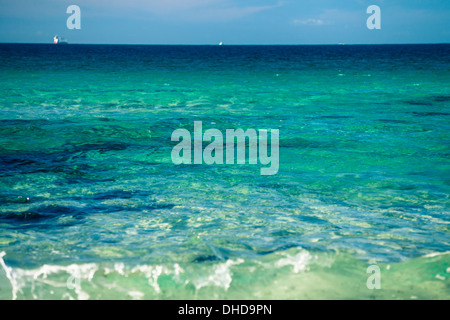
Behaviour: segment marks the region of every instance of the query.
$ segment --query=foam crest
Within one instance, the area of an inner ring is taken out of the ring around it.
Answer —
[[[245,262],[243,259],[238,259],[235,261],[229,260],[224,263],[214,266],[212,271],[204,277],[200,277],[192,281],[197,290],[210,285],[225,288],[223,289],[228,290],[231,284],[232,280],[232,273],[230,268],[234,265],[237,265]]]
[[[67,266],[45,265],[37,269],[29,270],[18,268],[12,268],[7,266],[2,258],[7,254],[3,251],[0,255],[0,263],[12,288],[12,300],[18,299],[19,295],[24,296],[24,288],[30,288],[30,292],[33,299],[41,298],[37,292],[37,289],[42,287],[61,288],[73,290],[76,295],[74,298],[69,294],[64,294],[64,298],[71,299],[86,300],[90,298],[89,294],[83,291],[81,287],[81,281],[86,281],[91,282],[98,269],[97,264],[84,264],[80,265],[74,264]]]
[[[302,251],[295,255],[286,255],[286,258],[283,258],[277,261],[275,265],[278,267],[282,267],[290,265],[294,267],[293,268],[294,273],[297,273],[307,271],[309,265],[313,257],[312,256],[308,251]]]

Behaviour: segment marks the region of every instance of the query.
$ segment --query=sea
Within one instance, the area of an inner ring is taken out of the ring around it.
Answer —
[[[302,299],[450,299],[450,44],[411,45],[213,46],[0,44],[0,299],[186,300],[207,299],[255,300]],[[279,130],[279,169],[275,175],[261,175],[262,163],[175,164],[172,158],[174,130],[194,133],[194,123],[202,121],[202,132],[213,128],[225,134],[227,129]]]

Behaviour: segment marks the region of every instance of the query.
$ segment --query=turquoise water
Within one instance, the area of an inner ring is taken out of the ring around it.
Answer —
[[[450,45],[348,46],[174,46],[0,45],[0,299],[392,299],[450,299]],[[173,165],[171,133],[180,127],[194,132],[194,121],[203,121],[203,129],[280,129],[280,167],[277,176],[260,176],[260,165]],[[367,289],[367,267],[376,264],[381,268],[381,290]]]

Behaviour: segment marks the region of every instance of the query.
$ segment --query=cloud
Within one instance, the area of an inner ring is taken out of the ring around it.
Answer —
[[[292,20],[292,24],[299,26],[313,26],[336,25],[344,25],[357,23],[359,21],[365,21],[366,17],[366,8],[362,7],[364,9],[358,10],[352,10],[330,9],[326,9],[324,10],[313,18],[299,18]]]
[[[243,6],[245,7],[234,6],[219,8],[212,8],[197,12],[196,18],[200,18],[203,20],[226,21],[239,19],[256,13],[273,9],[279,7],[283,5],[282,3],[278,3],[273,5],[259,6]]]
[[[310,18],[308,19],[301,20],[297,19],[293,20],[293,24],[298,25],[305,25],[316,26],[320,26],[326,23],[323,20],[319,19],[314,19]]]

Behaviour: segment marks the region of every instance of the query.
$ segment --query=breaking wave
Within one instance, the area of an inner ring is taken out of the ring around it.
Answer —
[[[224,261],[213,261],[184,265],[177,264],[167,265],[141,265],[131,266],[120,263],[105,265],[92,263],[63,266],[53,265],[44,265],[35,269],[25,269],[9,267],[5,262],[6,252],[0,253],[0,299],[74,299],[78,300],[95,299],[117,299],[122,300],[145,299],[343,299],[450,299],[450,253],[440,253],[432,254],[407,262],[392,264],[380,264],[382,290],[369,290],[366,285],[368,277],[367,270],[368,266],[377,262],[364,262],[343,254],[316,254],[300,249],[291,249],[286,251],[270,254],[259,260],[232,259]]]

